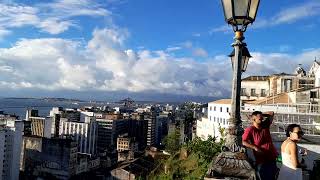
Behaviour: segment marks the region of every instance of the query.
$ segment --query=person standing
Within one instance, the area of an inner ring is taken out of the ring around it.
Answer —
[[[286,179],[295,180],[302,180],[302,171],[301,167],[303,167],[303,163],[299,162],[298,157],[297,144],[296,144],[301,138],[304,134],[300,126],[296,124],[289,124],[286,130],[286,134],[287,138],[282,144],[281,147],[282,165],[279,173],[278,180],[288,180]]]
[[[252,149],[255,157],[257,170],[259,176],[261,180],[275,180],[278,172],[278,169],[276,165],[276,160],[278,153],[276,149],[273,144],[272,139],[270,132],[270,126],[272,122],[274,114],[273,112],[267,112],[263,114],[261,111],[254,111],[251,116],[252,126],[246,128],[242,137],[242,142],[245,147]]]

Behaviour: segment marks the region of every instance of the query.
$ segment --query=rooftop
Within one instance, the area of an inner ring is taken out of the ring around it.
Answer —
[[[259,105],[271,103],[273,104],[284,103],[292,103],[292,101],[289,96],[288,93],[284,93],[274,96],[270,96],[263,99],[250,101],[246,101],[246,104],[252,104]]]
[[[219,100],[217,100],[209,103],[220,104],[231,104],[231,99],[221,99]]]
[[[242,81],[267,81],[269,77],[270,76],[249,76],[247,77],[242,79]]]

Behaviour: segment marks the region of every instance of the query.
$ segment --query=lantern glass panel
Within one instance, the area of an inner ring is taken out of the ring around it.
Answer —
[[[244,56],[242,56],[242,60],[241,64],[242,62],[242,66],[241,69],[242,67],[242,72],[245,72],[247,68],[248,62],[250,57]]]
[[[249,15],[250,19],[251,17],[253,21],[254,21],[256,17],[257,11],[259,5],[259,1],[261,0],[251,0],[250,10]]]
[[[232,70],[234,70],[235,56],[230,56],[231,60],[232,68]]]
[[[224,10],[225,19],[228,20],[232,18],[233,18],[232,11],[233,13],[232,6],[232,0],[222,0],[222,2]]]
[[[234,12],[236,17],[240,17],[239,16],[244,18],[247,17],[249,4],[249,0],[235,0],[233,1],[234,5]]]

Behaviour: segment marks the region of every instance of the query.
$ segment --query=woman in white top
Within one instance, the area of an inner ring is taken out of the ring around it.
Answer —
[[[286,128],[286,133],[287,139],[283,142],[281,146],[282,166],[279,173],[278,180],[302,180],[302,173],[301,164],[298,159],[297,142],[302,139],[301,138],[304,134],[300,126],[296,124],[291,124]]]

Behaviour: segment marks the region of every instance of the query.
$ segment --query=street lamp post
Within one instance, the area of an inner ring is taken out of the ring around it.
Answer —
[[[240,115],[240,107],[241,75],[246,69],[249,59],[251,55],[246,47],[246,43],[243,42],[244,38],[243,33],[245,32],[248,25],[254,22],[259,4],[260,0],[221,0],[223,7],[226,22],[232,26],[235,33],[235,42],[231,45],[235,48],[229,56],[231,58],[233,70],[232,92],[231,105],[231,112],[229,121],[230,125],[227,131],[225,143],[220,154],[214,159],[212,166],[208,171],[206,179],[218,177],[222,177],[236,179],[256,179],[255,171],[247,160],[245,149],[242,145],[242,137],[243,132],[242,123]]]

